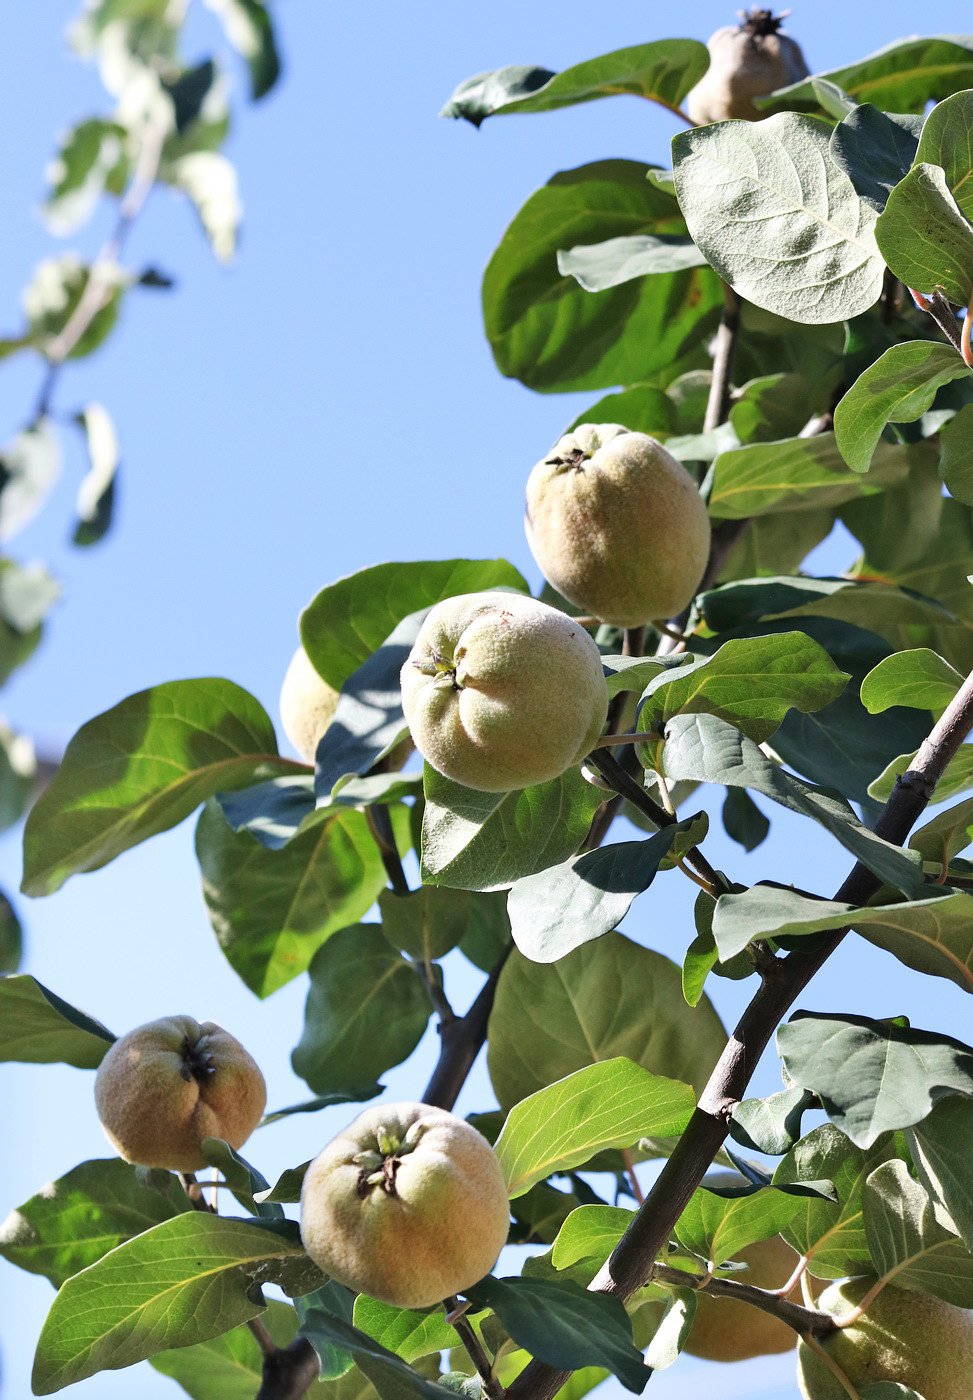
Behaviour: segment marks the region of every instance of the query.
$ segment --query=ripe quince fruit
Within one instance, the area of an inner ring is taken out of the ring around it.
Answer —
[[[496,1154],[479,1132],[463,1120],[444,1110],[416,1103],[385,1104],[366,1110],[323,1150],[307,1169],[302,1188],[300,1230],[306,1251],[322,1270],[349,1288],[401,1308],[426,1308],[473,1285],[491,1269],[508,1235],[509,1211],[504,1175]]]
[[[784,16],[775,18],[770,10],[754,8],[741,14],[741,24],[722,27],[707,42],[711,65],[700,81],[687,96],[687,111],[693,122],[700,126],[729,119],[760,120],[771,114],[756,108],[754,99],[767,96],[779,88],[801,81],[809,71],[800,47],[794,39],[780,31]]]
[[[746,1359],[765,1354],[785,1352],[795,1347],[798,1339],[795,1331],[783,1321],[744,1302],[698,1292],[696,1311],[689,1337],[683,1349],[691,1355],[714,1361],[728,1362]],[[732,1275],[737,1281],[768,1289],[781,1288],[793,1274],[798,1262],[798,1254],[778,1235],[746,1246],[734,1257],[748,1265],[747,1273]]]
[[[319,741],[330,724],[338,704],[339,694],[317,672],[302,645],[296,650],[286,672],[280,696],[279,707],[283,729],[294,748],[305,762],[314,765]]]

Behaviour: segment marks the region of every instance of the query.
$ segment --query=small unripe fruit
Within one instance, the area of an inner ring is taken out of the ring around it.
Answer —
[[[689,1337],[683,1349],[691,1355],[714,1361],[730,1362],[792,1349],[797,1343],[797,1333],[783,1321],[747,1303],[698,1292],[696,1312]],[[728,1276],[739,1282],[770,1290],[782,1287],[793,1274],[798,1262],[798,1255],[779,1235],[744,1247],[735,1257],[749,1266],[746,1272]]]
[[[726,26],[715,32],[708,41],[710,66],[698,84],[687,95],[687,110],[692,122],[701,125],[731,119],[760,120],[771,114],[756,108],[754,101],[808,76],[808,69],[802,52],[797,42],[779,30],[784,17],[775,18],[770,10],[754,9],[742,13],[740,26]]]
[[[427,1308],[473,1285],[491,1269],[508,1235],[509,1211],[504,1175],[495,1152],[474,1127],[443,1110],[414,1102],[368,1108],[320,1153],[306,1171],[301,1196],[301,1235],[306,1251],[324,1272],[349,1288],[401,1308]]]
[[[532,470],[527,487],[526,529],[529,545],[545,577],[573,604],[618,627],[632,627],[677,615],[691,601],[703,575],[709,551],[710,527],[705,505],[692,478],[679,461],[652,437],[615,425],[582,425],[561,439],[551,453]]]
[[[206,1164],[199,1148],[204,1137],[221,1138],[236,1150],[245,1143],[262,1116],[266,1100],[265,1080],[253,1059],[235,1038],[213,1022],[199,1023],[189,1016],[171,1016],[145,1024],[115,1041],[100,1064],[95,1081],[96,1108],[107,1137],[120,1156],[132,1163],[184,1172],[201,1170]]]
[[[857,1322],[820,1339],[821,1344],[857,1389],[885,1381],[910,1387],[927,1400],[973,1400],[973,1311],[959,1308],[926,1294],[886,1284],[869,1304],[866,1312]],[[798,1378],[800,1393],[807,1400],[847,1400],[848,1390],[803,1340],[798,1348]],[[817,1306],[838,1318],[848,1315],[877,1281],[869,1276],[831,1285],[821,1294]]]
[[[331,722],[339,700],[339,694],[316,671],[303,647],[299,647],[292,658],[284,678],[279,705],[282,725],[289,741],[305,762],[314,765],[318,743]]]
[[[481,791],[500,792],[515,790],[554,779],[586,756],[599,736],[607,715],[608,695],[598,648],[582,627],[564,613],[524,595],[486,592],[451,597],[435,606],[427,616],[401,674],[403,710],[417,748],[432,767],[455,782]]]

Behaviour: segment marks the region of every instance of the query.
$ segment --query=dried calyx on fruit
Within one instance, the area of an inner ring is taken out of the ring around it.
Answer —
[[[687,111],[693,122],[700,126],[731,119],[760,120],[770,114],[754,106],[755,100],[807,77],[809,71],[800,47],[795,40],[780,30],[789,10],[776,17],[770,10],[754,8],[740,13],[740,25],[722,27],[709,38],[710,68],[687,96]]]

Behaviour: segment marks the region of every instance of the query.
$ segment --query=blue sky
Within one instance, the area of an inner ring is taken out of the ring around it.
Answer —
[[[117,529],[99,549],[78,553],[65,546],[81,462],[72,445],[61,484],[41,518],[11,544],[15,559],[47,559],[65,588],[42,647],[1,698],[10,721],[49,745],[62,745],[82,722],[134,691],[165,679],[222,674],[251,689],[273,715],[302,605],[333,578],[383,559],[505,555],[539,583],[521,528],[523,486],[531,466],[594,395],[538,396],[498,376],[480,329],[479,276],[505,225],[532,191],[557,170],[616,155],[665,163],[676,119],[635,99],[617,98],[551,114],[488,121],[480,132],[435,116],[456,83],[476,71],[524,61],[558,68],[630,44],[677,35],[702,38],[734,18],[732,4],[659,5],[497,0],[487,6],[446,4],[333,6],[314,0],[281,0],[276,9],[287,71],[279,90],[258,107],[241,106],[228,151],[239,167],[246,214],[241,254],[229,271],[213,262],[187,205],[165,192],[153,195],[129,242],[128,260],[174,274],[175,292],[133,294],[105,350],[68,370],[57,394],[61,413],[97,398],[113,413],[125,458]],[[188,823],[42,901],[19,901],[30,947],[25,969],[118,1031],[177,1010],[225,1023],[262,1063],[275,1107],[307,1096],[288,1064],[303,1021],[304,979],[258,1004],[224,963],[205,917]],[[61,36],[76,7],[64,0],[7,6],[0,92],[5,219],[0,269],[0,327],[17,327],[19,293],[37,260],[57,247],[35,215],[58,131],[109,106],[94,72],[71,56]],[[109,1155],[91,1104],[91,1077],[65,1067],[3,1066],[7,1120],[0,1215],[83,1158]],[[922,978],[852,938],[803,997],[806,1008],[897,1015],[969,1039],[967,1003],[955,985]],[[866,8],[824,3],[797,7],[790,23],[813,69],[831,68],[913,32],[961,32],[969,10],[956,0],[923,9],[889,0],[866,30]],[[819,830],[791,819],[750,858],[714,831],[706,849],[740,881],[771,877],[832,894],[846,864]],[[650,1383],[657,1400],[708,1394],[794,1400],[793,1361],[785,1356],[719,1370],[687,1360]],[[48,1283],[4,1265],[0,1341],[8,1396],[26,1397],[32,1347],[52,1295]],[[677,959],[689,938],[693,889],[670,875],[636,905],[624,931]],[[314,1154],[351,1114],[338,1110],[272,1127],[253,1139],[247,1152],[269,1178]],[[23,356],[0,365],[0,435],[17,430],[37,392],[40,364]],[[175,1384],[143,1367],[82,1382],[78,1397],[176,1396]],[[419,1095],[435,1050],[428,1036],[415,1066],[386,1076],[393,1098]],[[14,891],[20,880],[19,832],[0,841],[0,886]],[[740,984],[718,981],[713,996],[728,1026],[746,995]],[[223,42],[205,10],[190,31],[200,55]],[[478,1071],[459,1105],[462,1112],[488,1106],[489,1088]],[[66,244],[92,254],[107,226],[98,220]],[[826,570],[850,561],[852,546],[839,542],[822,556]],[[476,985],[460,971],[452,985],[462,1006]],[[775,1063],[761,1073],[757,1093],[780,1087]]]

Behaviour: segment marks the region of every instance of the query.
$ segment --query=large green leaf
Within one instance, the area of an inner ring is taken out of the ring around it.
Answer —
[[[881,1277],[893,1279],[896,1285],[930,1294],[954,1306],[965,1308],[973,1307],[973,1257],[944,1221],[925,1188],[911,1176],[907,1164],[902,1160],[887,1162],[873,1172],[866,1181],[863,1193],[863,1212],[866,1236],[875,1272]]]
[[[691,235],[714,268],[744,298],[779,315],[807,325],[843,321],[868,309],[880,296],[884,267],[874,238],[875,208],[860,198],[846,172],[830,155],[828,128],[816,119],[784,112],[759,123],[725,122],[681,132],[673,140],[673,170],[680,203]],[[754,226],[760,226],[759,255],[755,256]]]
[[[884,659],[866,675],[861,686],[861,701],[869,713],[877,713],[896,705],[928,710],[938,716],[953,699],[963,679],[959,672],[929,648],[916,648],[908,651],[896,653]]]
[[[816,101],[815,84],[824,80],[841,89],[857,102],[867,102],[887,111],[921,113],[929,100],[937,101],[959,90],[973,86],[973,36],[957,35],[902,38],[850,65],[821,73],[777,92],[774,98],[791,102]]]
[[[973,92],[968,90],[955,93],[938,104],[929,114],[924,123],[916,157],[916,163],[929,163],[942,168],[949,188],[961,212],[969,219],[973,214],[973,144]],[[968,87],[973,86],[973,71]]]
[[[25,830],[23,891],[31,896],[53,893],[72,873],[96,870],[136,844],[179,823],[216,791],[242,787],[299,766],[278,756],[274,729],[263,708],[247,691],[229,681],[217,678],[169,682],[135,694],[83,726],[70,742],[54,779],[33,807]]]
[[[890,195],[885,209],[875,225],[875,237],[890,271],[909,287],[923,293],[931,293],[940,285],[951,300],[966,306],[973,292],[973,229],[960,210],[948,187],[944,172],[939,165],[924,163],[916,165]]]
[[[630,94],[658,102],[663,106],[675,110],[707,69],[710,57],[700,41],[689,39],[668,39],[618,50],[581,63],[556,74],[539,67],[514,66],[475,75],[459,85],[439,115],[465,119],[477,127],[490,115],[547,111],[612,95]]]
[[[585,781],[578,766],[548,783],[508,793],[485,793],[456,784],[426,765],[424,783],[426,799],[422,827],[422,881],[477,890],[499,889],[560,862],[577,851],[605,794]]]
[[[667,723],[675,714],[712,713],[732,724],[757,744],[769,739],[792,707],[804,712],[816,711],[833,702],[844,690],[849,677],[836,666],[824,649],[804,633],[796,631],[727,641],[710,656],[690,656],[688,664],[649,680],[639,712],[638,729],[651,731],[655,725]]]
[[[336,690],[382,645],[403,618],[446,598],[470,592],[502,588],[529,593],[529,587],[519,571],[505,560],[450,560],[378,564],[355,572],[321,589],[301,614],[301,640],[317,672]]]
[[[410,1056],[424,1033],[432,1008],[427,989],[413,964],[390,947],[379,925],[360,924],[341,930],[318,950],[310,965],[310,984],[302,1036],[292,1055],[293,1069],[318,1094],[345,1093],[366,1099],[376,1092],[378,1076]]]
[[[909,467],[904,448],[882,443],[876,451],[871,471],[866,478],[849,471],[831,432],[808,438],[797,437],[776,442],[756,443],[721,453],[716,459],[708,510],[714,518],[743,519],[782,512],[817,510],[878,493],[903,480]]]
[[[709,1189],[705,1185],[694,1193],[675,1226],[675,1237],[686,1249],[715,1265],[734,1258],[747,1245],[779,1234],[802,1207],[801,1198],[770,1187],[724,1195]]]
[[[890,1022],[850,1015],[836,1016],[820,1013],[799,1012],[777,1031],[778,1048],[790,1081],[817,1094],[832,1121],[859,1146],[869,1148],[883,1132],[916,1125],[927,1115],[938,1100],[954,1092],[973,1096],[973,1049],[957,1040]]]
[[[683,1131],[695,1107],[695,1096],[687,1084],[656,1075],[628,1059],[620,1057],[589,1065],[525,1098],[511,1109],[495,1147],[505,1172],[509,1195],[516,1198],[553,1173],[570,1171],[606,1148],[629,1148],[644,1136],[667,1137]]]
[[[640,382],[700,346],[722,300],[718,280],[709,267],[697,267],[662,274],[587,294],[572,277],[560,274],[557,263],[558,250],[629,236],[685,235],[685,224],[676,200],[647,181],[648,166],[633,161],[609,160],[559,173],[530,197],[509,226],[486,271],[482,290],[486,331],[500,372],[543,392],[601,388]]]
[[[621,924],[636,896],[647,890],[680,830],[689,830],[690,821],[667,827],[645,841],[619,842],[601,847],[517,881],[510,890],[507,905],[514,942],[523,954],[535,962],[552,963],[577,947],[603,936]]]
[[[266,996],[306,970],[317,949],[336,932],[360,919],[375,900],[387,880],[381,858],[363,813],[347,809],[330,811],[279,849],[268,849],[247,832],[234,833],[214,803],[208,803],[201,816],[195,839],[208,912],[223,953],[245,984],[259,996]]]
[[[892,346],[862,374],[837,405],[834,417],[836,443],[844,459],[854,471],[866,472],[887,423],[913,422],[929,409],[941,385],[959,378],[970,378],[970,371],[953,347],[935,342],[913,341]]]
[[[128,1366],[157,1352],[204,1341],[259,1314],[264,1306],[255,1283],[278,1282],[295,1295],[308,1292],[320,1284],[321,1275],[303,1253],[295,1225],[283,1221],[271,1228],[251,1222],[193,1211],[169,1219],[115,1248],[63,1285],[50,1309],[38,1343],[32,1381],[35,1394],[49,1394],[100,1371]]]
[[[175,1174],[157,1169],[138,1168],[117,1158],[83,1162],[50,1184],[9,1215],[0,1227],[0,1254],[17,1267],[46,1276],[56,1288],[120,1244],[171,1217],[193,1208]]]
[[[939,1101],[925,1119],[907,1132],[911,1154],[922,1180],[947,1209],[969,1249],[973,1243],[973,1157],[969,1150],[973,1125],[973,1100],[959,1095],[952,1095]]]
[[[103,1025],[63,1000],[31,976],[25,974],[0,977],[0,1060],[36,1063],[66,1063],[85,1070],[97,1068],[115,1037]]]
[[[973,799],[967,799],[941,813],[913,833],[909,841],[909,847],[920,852],[924,861],[937,862],[944,870],[953,857],[965,849],[973,840]]]
[[[460,1345],[460,1338],[442,1312],[417,1311],[395,1307],[360,1293],[354,1300],[353,1322],[356,1328],[386,1347],[408,1363],[434,1352],[440,1352]]]
[[[656,1074],[702,1088],[725,1045],[725,1031],[706,996],[692,1009],[682,999],[680,969],[666,958],[614,932],[569,954],[551,966],[533,963],[514,950],[501,973],[489,1026],[487,1066],[500,1106],[508,1110],[524,1098],[586,1066],[623,1056]]]

